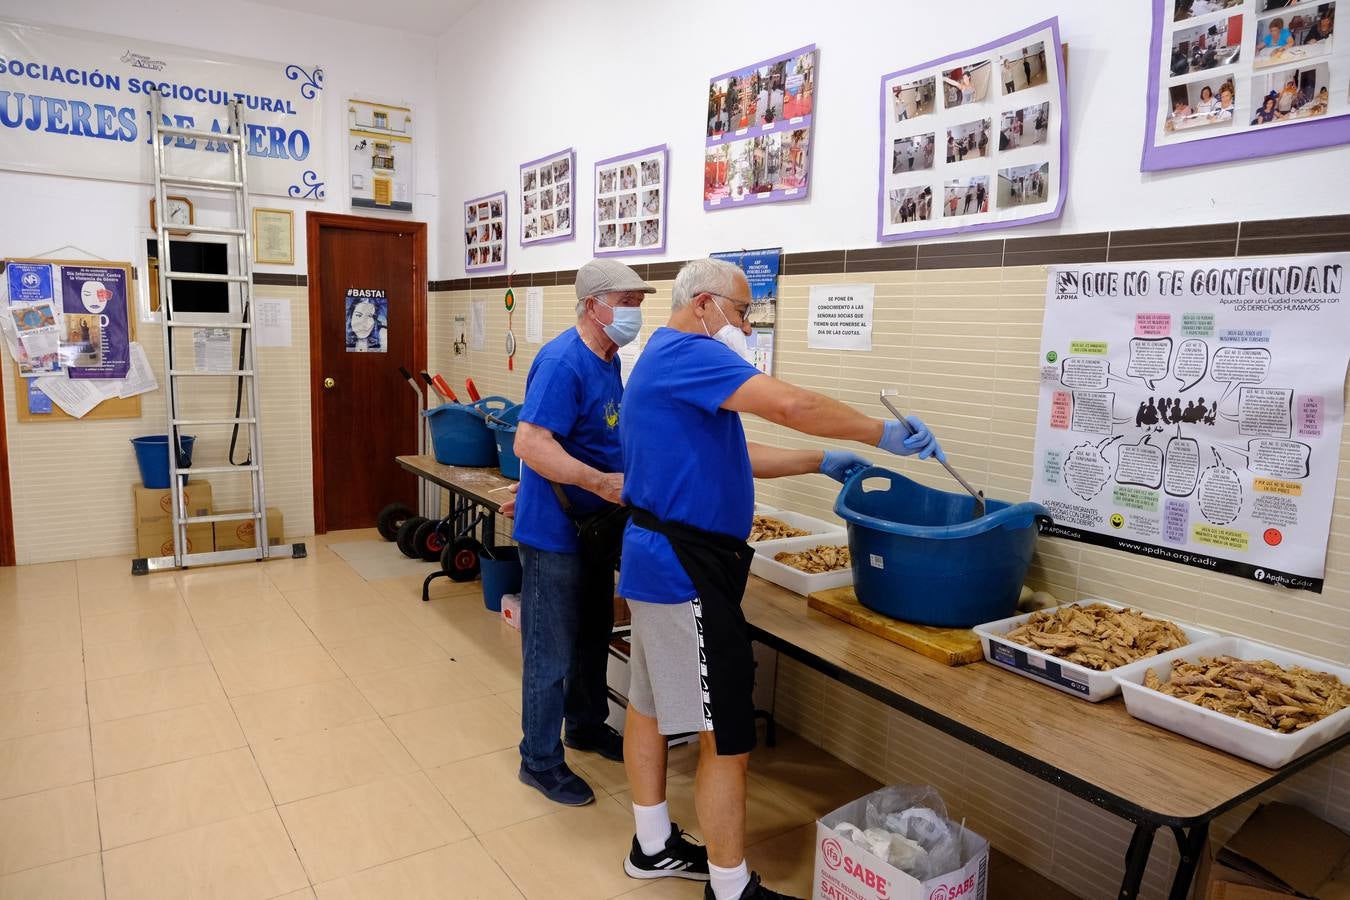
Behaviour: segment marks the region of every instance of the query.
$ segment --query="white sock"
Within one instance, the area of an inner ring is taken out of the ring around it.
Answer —
[[[743,891],[750,881],[750,876],[746,862],[743,860],[738,866],[731,868],[723,868],[709,863],[710,885],[717,900],[739,900]]]
[[[664,849],[671,836],[672,825],[669,817],[668,804],[662,801],[659,805],[647,806],[633,805],[636,824],[636,835],[642,851],[649,856],[657,854]]]

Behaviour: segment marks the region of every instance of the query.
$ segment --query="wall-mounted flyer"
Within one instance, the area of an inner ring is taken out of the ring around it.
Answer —
[[[413,209],[414,187],[413,117],[410,107],[385,104],[351,98],[348,102],[348,151],[351,203],[354,208],[395,210],[409,212]]]
[[[593,247],[594,255],[616,255],[664,252],[666,246],[668,149],[665,144],[599,161],[595,165],[595,209]]]
[[[752,365],[765,374],[773,375],[778,278],[782,255],[781,248],[717,252],[710,254],[710,258],[731,262],[742,270],[750,287],[751,304],[745,319],[752,325],[752,333],[747,339]]]
[[[1057,19],[1052,18],[995,41],[882,76],[880,101],[881,135],[877,238],[886,241],[1007,227],[1058,218],[1062,212],[1067,188],[1067,98]]]
[[[1341,444],[1350,316],[1350,253],[1051,267],[1041,347],[1041,380],[1031,497],[1049,508],[1054,520],[1043,533],[1293,588],[1321,593]]]
[[[816,49],[813,44],[712,78],[708,89],[704,171],[704,207],[708,210],[731,208],[746,204],[804,199],[808,195],[812,129],[816,99]]]
[[[522,245],[540,244],[571,239],[574,235],[575,181],[575,151],[571,148],[525,163],[520,168],[521,213],[520,238]]]
[[[502,270],[506,268],[506,191],[466,201],[464,205],[465,251],[465,272],[478,272]]]
[[[1337,1],[1320,0],[1153,0],[1145,137],[1141,170],[1158,170],[1201,165],[1271,155],[1350,142],[1350,42],[1336,36]]]

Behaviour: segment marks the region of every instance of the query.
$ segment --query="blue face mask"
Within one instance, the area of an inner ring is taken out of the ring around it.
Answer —
[[[618,346],[622,347],[633,341],[639,334],[643,322],[641,309],[637,307],[613,307],[596,298],[597,302],[611,310],[613,316],[611,324],[601,326],[604,333]]]

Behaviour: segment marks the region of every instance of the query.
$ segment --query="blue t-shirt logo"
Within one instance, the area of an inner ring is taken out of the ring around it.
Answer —
[[[620,405],[611,400],[604,405],[604,420],[607,428],[612,430],[618,427],[619,421]]]

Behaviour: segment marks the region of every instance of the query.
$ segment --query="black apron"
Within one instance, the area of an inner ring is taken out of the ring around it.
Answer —
[[[712,721],[718,755],[734,755],[751,752],[756,744],[753,696],[755,666],[749,631],[741,607],[754,552],[745,541],[678,522],[663,521],[647,510],[633,507],[633,524],[666,537],[699,596],[693,602],[698,605],[703,686],[705,697],[705,719]]]

